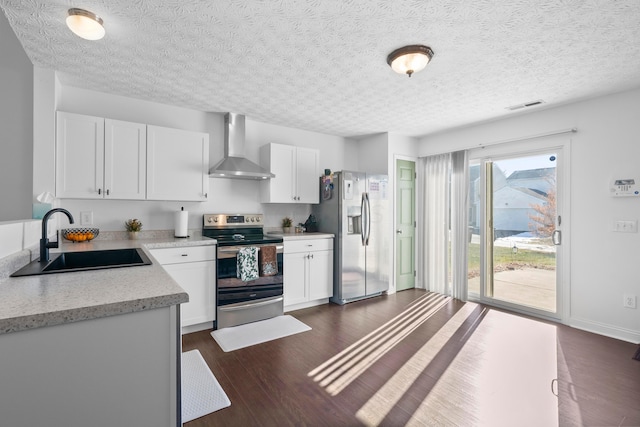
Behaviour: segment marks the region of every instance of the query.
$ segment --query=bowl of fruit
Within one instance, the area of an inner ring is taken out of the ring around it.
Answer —
[[[99,232],[99,228],[71,228],[69,229],[63,229],[61,230],[63,238],[69,241],[76,242],[89,241],[93,239],[98,236]]]

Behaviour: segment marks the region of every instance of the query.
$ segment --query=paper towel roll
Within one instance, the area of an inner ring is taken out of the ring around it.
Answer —
[[[184,211],[184,208],[182,208],[181,211],[176,212],[175,219],[175,232],[174,236],[183,238],[188,236],[188,211]]]

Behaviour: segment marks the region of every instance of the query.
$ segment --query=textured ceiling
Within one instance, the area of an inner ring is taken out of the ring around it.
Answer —
[[[547,103],[526,111],[600,95],[640,87],[640,0],[429,0],[77,0],[0,0],[0,5],[34,65],[58,71],[63,84],[205,111],[242,113],[255,120],[336,135],[351,136],[385,132],[416,136],[515,113],[505,107],[541,99]],[[395,74],[386,63],[386,54],[405,44],[427,44],[436,54],[426,69],[410,78]],[[69,7],[82,7],[103,17],[107,34],[103,40],[92,42],[75,37],[64,25]]]

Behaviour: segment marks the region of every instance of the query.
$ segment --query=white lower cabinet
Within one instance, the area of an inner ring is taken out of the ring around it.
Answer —
[[[216,246],[211,245],[207,246],[201,246],[153,249],[149,250],[167,272],[189,295],[189,302],[181,304],[181,326],[184,327],[214,321],[216,312],[216,296],[215,292],[216,274]]]
[[[285,309],[300,305],[310,306],[314,302],[323,303],[333,295],[333,239],[315,239],[288,241],[284,241],[284,301]]]
[[[50,426],[80,427],[125,426],[148,427],[175,427],[180,409],[180,379],[178,369],[181,345],[176,332],[177,319],[175,306],[171,306],[3,334],[0,335],[0,425],[15,427]]]

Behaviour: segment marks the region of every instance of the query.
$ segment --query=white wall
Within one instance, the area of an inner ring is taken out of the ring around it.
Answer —
[[[394,155],[409,157],[417,157],[418,151],[418,138],[394,134],[390,133],[389,136],[389,149],[390,159],[392,159]]]
[[[0,81],[0,221],[15,220],[31,218],[32,193],[33,115],[33,67],[10,26],[5,15],[0,10]]]
[[[58,79],[53,71],[34,66],[33,90],[34,94],[33,123],[33,156],[32,160],[33,170],[33,186],[32,190],[33,200],[40,194],[44,192],[55,194],[55,112],[57,101],[57,90],[60,86]]]
[[[358,139],[357,149],[358,163],[358,171],[370,173],[389,174],[388,168],[389,164],[388,152],[389,146],[389,133],[381,133],[359,138]]]
[[[344,153],[345,157],[343,170],[352,170],[356,171],[360,170],[358,155],[359,143],[357,139],[353,138],[345,138],[345,144]]]
[[[165,202],[143,201],[87,200],[66,199],[58,201],[59,205],[69,210],[77,219],[82,211],[93,211],[94,225],[104,230],[123,231],[123,220],[135,217],[142,221],[146,230],[173,229],[173,214],[182,207],[189,212],[189,229],[199,229],[202,225],[202,215],[206,213],[264,213],[266,227],[280,227],[280,219],[285,216],[293,217],[295,223],[305,221],[311,211],[308,205],[259,204],[259,181],[214,178],[210,178],[210,194],[208,202]],[[224,156],[224,113],[209,113],[61,85],[57,90],[58,97],[57,110],[176,128],[206,132],[210,133],[210,165],[217,163]],[[344,168],[344,138],[258,122],[247,117],[245,153],[247,158],[258,163],[260,146],[272,142],[320,149],[320,167],[318,177],[325,168],[336,170]],[[54,171],[50,167],[52,161],[54,140],[53,136],[37,149],[47,155],[34,154],[34,162],[48,171],[41,180],[54,183]],[[54,116],[52,110],[49,115],[43,114],[42,120],[47,124]]]
[[[567,321],[571,325],[635,342],[640,342],[640,309],[622,308],[623,294],[640,295],[640,277],[637,272],[638,256],[640,252],[640,233],[625,234],[612,232],[614,220],[640,220],[640,198],[615,198],[610,195],[609,186],[613,178],[634,178],[640,183],[640,154],[638,108],[640,104],[640,89],[524,114],[501,120],[420,138],[419,152],[421,156],[475,147],[495,141],[503,141],[575,127],[579,130],[572,135],[570,172],[571,176],[570,201],[571,205],[570,308]]]

